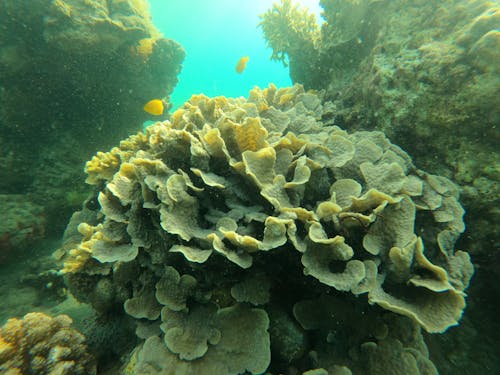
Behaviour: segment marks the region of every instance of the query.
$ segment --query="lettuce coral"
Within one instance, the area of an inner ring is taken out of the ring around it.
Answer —
[[[39,205],[31,202],[28,195],[22,194],[0,194],[0,205],[2,208],[2,219],[0,223],[0,264],[7,263],[13,255],[27,249],[36,241],[43,237],[45,233],[46,218],[43,213],[43,208]]]
[[[280,90],[272,85],[264,90],[254,88],[247,99],[209,98],[202,95],[194,96],[167,121],[157,123],[107,153],[99,153],[87,166],[90,183],[96,185],[98,209],[76,217],[92,216],[96,219],[78,225],[82,240],[66,243],[63,272],[75,294],[87,300],[103,279],[114,289],[109,304],[123,303],[126,314],[160,325],[160,330],[150,333],[134,355],[130,373],[155,374],[166,368],[178,374],[203,374],[209,370],[216,374],[261,373],[271,364],[270,352],[274,337],[287,334],[274,328],[270,338],[267,327],[273,324],[271,309],[291,317],[291,310],[304,312],[304,301],[319,298],[326,293],[352,305],[353,313],[361,323],[365,318],[354,311],[361,308],[376,316],[408,316],[406,329],[441,332],[458,323],[465,305],[465,290],[474,271],[467,252],[454,250],[455,241],[464,229],[463,210],[458,200],[458,188],[449,180],[417,169],[408,155],[379,132],[348,133],[340,128],[322,125],[323,104],[321,96],[297,86]],[[389,356],[392,349],[404,353],[400,338],[381,336],[380,343],[363,347],[371,355]],[[408,369],[420,368],[414,363],[429,363],[425,349],[408,359]],[[358,366],[338,353],[333,356],[336,365]],[[361,331],[357,348],[371,336]],[[315,330],[297,317],[306,330]],[[110,169],[108,160],[120,161]],[[352,296],[367,296],[352,302]],[[329,341],[310,345],[329,345]]]

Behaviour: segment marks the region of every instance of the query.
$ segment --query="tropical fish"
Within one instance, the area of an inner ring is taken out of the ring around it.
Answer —
[[[143,108],[147,113],[158,116],[163,114],[165,108],[164,105],[163,101],[160,99],[153,99],[146,103]]]
[[[249,60],[249,56],[244,56],[239,59],[236,65],[236,72],[241,74],[244,71]]]

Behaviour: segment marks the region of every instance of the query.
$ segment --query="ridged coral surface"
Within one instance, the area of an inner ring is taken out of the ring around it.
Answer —
[[[348,306],[359,306],[373,317],[398,314],[408,317],[404,326],[420,335],[418,325],[430,332],[441,332],[458,323],[465,305],[464,292],[474,271],[467,252],[454,250],[454,243],[464,229],[457,188],[450,180],[416,169],[408,155],[379,132],[348,133],[339,128],[322,126],[321,114],[325,113],[321,97],[298,86],[281,90],[273,87],[252,90],[248,99],[209,98],[195,95],[167,121],[150,126],[146,131],[129,138],[108,153],[99,153],[87,164],[88,182],[96,185],[98,210],[79,216],[93,216],[92,222],[76,222],[82,240],[65,243],[63,271],[74,294],[91,303],[105,280],[109,289],[109,307],[123,303],[125,312],[136,319],[149,320],[155,328],[140,336],[146,339],[143,349],[139,347],[127,372],[152,375],[163,369],[176,374],[216,374],[260,373],[279,364],[271,363],[270,350],[287,333],[278,328],[294,324],[311,347],[331,344],[314,340],[307,318],[307,302],[333,295]],[[364,347],[370,353],[402,352],[410,343],[395,335],[389,319],[377,345]],[[362,358],[344,358],[338,353],[318,362],[330,361],[376,374],[378,370]],[[415,363],[433,367],[421,345],[407,368],[420,368]],[[356,346],[363,344],[370,336],[369,329],[360,333]],[[351,315],[360,321],[368,320],[354,308]],[[351,295],[363,297],[353,302]]]

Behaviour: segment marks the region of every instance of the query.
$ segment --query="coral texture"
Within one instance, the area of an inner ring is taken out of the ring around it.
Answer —
[[[497,66],[500,55],[500,9],[498,1],[475,0],[466,2],[425,0],[414,1],[352,0],[322,0],[324,21],[313,51],[306,40],[297,40],[293,47],[286,46],[288,33],[294,33],[298,19],[311,17],[292,13],[283,1],[278,14],[290,14],[278,24],[271,15],[276,13],[276,6],[265,15],[261,23],[265,37],[275,53],[289,55],[291,79],[313,89],[326,89],[328,98],[332,99],[336,108],[334,123],[346,129],[381,130],[392,140],[409,152],[418,164],[435,173],[451,177],[463,187],[463,200],[469,214],[470,233],[463,239],[470,239],[465,243],[478,257],[491,258],[490,249],[496,245],[492,237],[498,238],[498,232],[494,225],[499,219],[498,213],[500,177],[498,147],[500,112],[498,102],[500,94],[500,73]],[[292,57],[301,53],[308,56],[306,62]],[[493,263],[485,262],[484,266],[488,267]]]
[[[466,210],[467,230],[458,242],[458,247],[467,248],[478,267],[474,285],[469,291],[469,329],[463,332],[455,331],[433,346],[439,353],[439,348],[451,348],[456,352],[451,361],[446,349],[439,355],[442,374],[452,374],[474,366],[500,373],[500,364],[495,349],[500,326],[497,316],[500,286],[496,281],[500,276],[500,238],[498,226],[500,219],[500,155],[499,151],[500,95],[500,2],[485,0],[456,1],[418,0],[414,1],[394,0],[321,0],[324,21],[315,49],[311,51],[309,42],[297,40],[293,49],[288,49],[291,78],[311,89],[324,89],[335,110],[330,112],[328,122],[351,131],[358,129],[382,131],[387,137],[407,151],[421,168],[452,179],[459,185],[462,203]],[[280,44],[280,39],[294,30],[293,22],[288,22],[288,27],[281,24],[279,29],[265,19],[268,26],[267,38],[271,46]],[[306,63],[292,57],[301,49],[309,55]],[[467,360],[479,357],[483,360]]]
[[[353,296],[364,296],[356,304],[376,315],[385,310],[405,316],[429,332],[441,332],[458,323],[465,305],[465,292],[474,269],[466,252],[454,250],[455,241],[464,229],[457,188],[450,180],[417,170],[408,155],[379,132],[348,133],[336,127],[324,127],[319,120],[324,110],[320,97],[298,85],[282,90],[272,85],[265,90],[253,89],[247,99],[208,98],[202,95],[194,96],[167,121],[158,123],[125,140],[107,153],[99,153],[87,164],[88,182],[96,185],[98,210],[83,210],[71,224],[81,235],[65,243],[62,270],[75,296],[94,303],[97,295],[107,296],[108,310],[121,303],[126,313],[135,318],[150,321],[157,325],[135,356],[132,373],[156,373],[154,369],[176,368],[175,373],[201,374],[205,367],[219,374],[262,373],[270,364],[271,339],[293,334],[297,355],[283,347],[283,356],[300,356],[301,334],[286,317],[308,305],[303,302],[330,293],[350,302]],[[367,351],[385,353],[390,341]],[[297,317],[305,330],[317,330]],[[338,355],[336,365],[349,364]],[[98,307],[105,312],[106,304],[101,301]],[[281,318],[279,325],[268,316]]]
[[[86,351],[85,338],[81,333],[70,327],[72,321],[67,315],[60,315],[54,318],[42,313],[28,313],[21,319],[11,318],[0,329],[0,373],[10,375],[25,375],[29,374],[52,375],[90,375],[96,373],[94,358]]]

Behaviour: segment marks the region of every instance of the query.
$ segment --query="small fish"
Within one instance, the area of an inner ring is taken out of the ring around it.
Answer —
[[[159,116],[163,114],[165,107],[163,101],[160,99],[153,99],[146,103],[143,108],[146,112],[152,115]]]
[[[235,67],[236,72],[241,74],[244,71],[249,60],[249,56],[244,56],[239,59],[236,65],[236,69]]]

